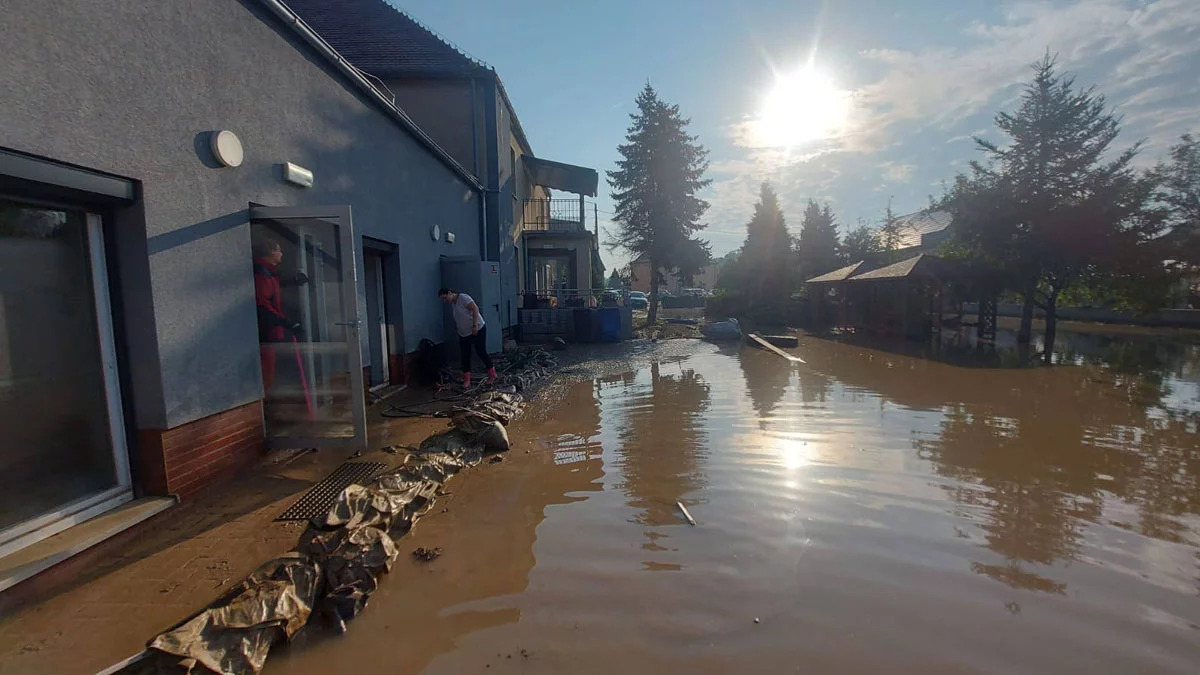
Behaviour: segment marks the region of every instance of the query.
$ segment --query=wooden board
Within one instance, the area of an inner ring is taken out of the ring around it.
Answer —
[[[794,363],[806,363],[802,358],[787,353],[775,346],[771,344],[761,337],[756,334],[748,334],[747,338],[752,341],[753,345],[774,353]]]
[[[759,337],[776,346],[782,348],[794,348],[798,346],[798,339],[796,336],[784,335],[760,335]]]

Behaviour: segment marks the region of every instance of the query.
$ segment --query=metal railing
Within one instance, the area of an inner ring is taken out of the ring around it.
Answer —
[[[582,203],[577,199],[530,199],[524,201],[523,210],[522,229],[526,231],[576,232],[587,232],[586,211],[589,205]]]
[[[597,288],[593,289],[527,289],[520,294],[521,302],[521,309],[542,309],[614,306],[624,306],[628,299],[628,292],[620,289]]]

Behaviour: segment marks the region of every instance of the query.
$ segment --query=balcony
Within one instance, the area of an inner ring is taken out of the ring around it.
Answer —
[[[583,199],[530,199],[524,201],[522,219],[522,230],[526,232],[543,232],[573,234],[584,234],[593,231],[597,225],[595,205],[586,203]],[[592,215],[591,224],[594,228],[589,231],[588,214],[589,209]]]

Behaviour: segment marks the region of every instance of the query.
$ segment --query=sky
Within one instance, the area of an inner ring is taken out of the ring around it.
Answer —
[[[638,92],[648,80],[666,101],[679,105],[691,131],[710,152],[704,236],[717,257],[740,247],[763,179],[773,183],[794,235],[807,199],[830,203],[844,233],[863,219],[876,225],[890,202],[897,215],[919,210],[978,154],[972,136],[1001,140],[992,122],[997,111],[1014,109],[1032,63],[1050,51],[1081,86],[1095,85],[1124,119],[1120,148],[1145,140],[1139,163],[1152,166],[1185,131],[1200,132],[1200,0],[608,0],[601,2],[442,0],[389,0],[465,52],[497,69],[537,157],[599,169],[602,243],[613,206],[604,172],[615,167]],[[608,268],[628,263],[628,255],[602,250]]]

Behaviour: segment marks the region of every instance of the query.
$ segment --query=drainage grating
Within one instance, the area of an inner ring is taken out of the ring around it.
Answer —
[[[388,465],[375,462],[345,462],[328,476],[315,485],[297,501],[276,518],[277,521],[304,520],[325,515],[332,506],[341,492],[348,486],[355,483],[364,484]]]

